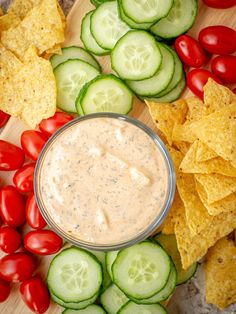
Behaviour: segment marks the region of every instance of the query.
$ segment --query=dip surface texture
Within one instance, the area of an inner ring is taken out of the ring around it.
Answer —
[[[115,244],[132,239],[145,230],[155,219],[161,211],[166,200],[168,188],[168,173],[164,158],[156,145],[149,135],[139,128],[126,121],[105,117],[100,117],[82,121],[71,126],[62,132],[49,147],[42,161],[39,177],[39,188],[43,205],[47,213],[62,230],[81,241],[99,244]]]

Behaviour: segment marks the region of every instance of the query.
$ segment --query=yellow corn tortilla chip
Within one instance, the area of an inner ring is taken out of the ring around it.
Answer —
[[[207,195],[205,190],[203,186],[197,181],[196,182],[196,188],[199,196],[202,202],[210,215],[217,215],[221,213],[226,212],[232,211],[236,209],[236,192],[231,194],[224,198],[211,204],[208,204],[207,199]]]
[[[15,27],[19,24],[21,20],[16,16],[12,13],[7,13],[7,14],[0,16],[0,32],[2,32]]]
[[[214,158],[218,157],[218,155],[205,144],[200,141],[198,141],[198,143],[196,153],[196,161],[199,162],[203,162],[211,159]]]
[[[232,103],[236,98],[233,92],[226,87],[215,82],[213,79],[209,78],[203,89],[204,89],[204,102],[206,107],[207,113],[208,114],[214,113],[214,112],[219,110],[223,107],[226,107]]]
[[[211,204],[215,202],[223,199],[229,195],[235,192],[236,192],[236,178],[225,176],[218,174],[208,174],[210,175],[202,174],[194,174],[195,178],[204,188],[206,192],[208,205],[209,204]]]
[[[212,216],[213,218],[212,222],[203,230],[198,234],[193,236],[190,231],[186,223],[185,216],[184,214],[178,216],[176,220],[175,227],[175,231],[178,248],[179,252],[180,252],[182,264],[184,269],[186,269],[195,262],[199,261],[206,253],[208,249],[215,244],[218,240],[227,235],[231,232],[236,228],[236,210],[226,213],[222,213],[216,216]]]
[[[183,159],[180,166],[180,170],[185,173],[200,173],[205,174],[218,173],[227,176],[236,177],[236,168],[235,168],[228,162],[222,158],[219,157],[215,158],[202,162],[197,162],[196,159],[196,155],[198,148],[199,141],[195,141],[192,145]]]
[[[181,141],[174,141],[172,145],[174,148],[178,149],[181,153],[185,155],[189,149],[191,145],[192,144],[187,142]]]
[[[39,54],[41,54],[47,50],[60,43],[64,42],[64,27],[61,18],[59,11],[58,13],[57,0],[43,0],[39,5],[34,7],[23,20],[19,23],[17,27],[11,28],[6,31],[3,31],[1,39],[4,46],[8,49],[15,53],[19,58],[21,58],[30,45],[34,45],[38,50]]]
[[[42,0],[13,0],[8,10],[9,13],[12,13],[20,19],[24,19],[27,14],[36,6],[39,5]]]
[[[168,144],[167,147],[173,161],[176,173],[180,172],[179,171],[179,167],[184,156],[182,152],[177,150],[173,147],[170,147]]]
[[[186,99],[186,101],[188,108],[188,112],[186,118],[187,122],[195,122],[203,118],[206,114],[206,107],[202,101],[199,98],[195,97],[190,97]]]
[[[224,159],[230,161],[234,165],[236,162],[236,102],[230,105],[219,110],[190,125],[192,131],[197,137],[201,141],[211,148],[215,153]]]
[[[12,71],[19,70],[22,66],[22,62],[10,51],[5,48],[0,41],[0,76],[2,80],[4,75],[6,71],[10,72]]]
[[[4,15],[2,8],[0,6],[0,16]]]
[[[53,54],[57,54],[61,55],[62,53],[61,48],[61,44],[57,44],[55,45],[51,48],[46,51],[47,54],[49,55]]]
[[[197,192],[195,184],[194,176],[190,174],[186,174],[178,173],[177,176],[177,188],[180,196],[183,202],[185,210],[186,222],[189,228],[192,235],[194,235],[200,232],[206,228],[211,222],[214,216],[209,215],[207,210],[201,201]]]
[[[227,238],[220,239],[212,248],[209,249],[206,258],[205,266],[206,290],[206,302],[211,303],[217,306],[218,308],[223,310],[225,308],[236,301],[236,274],[235,270],[236,266],[236,247],[233,241]]]
[[[172,139],[174,141],[183,141],[187,142],[192,143],[197,139],[197,136],[192,132],[191,128],[191,124],[187,123],[183,123],[185,124],[175,124],[173,128]]]
[[[149,108],[149,111],[154,122],[157,126],[158,129],[162,132],[166,139],[169,145],[172,145],[172,134],[173,128],[176,123],[180,124],[184,122],[187,111],[187,106],[185,102],[186,101],[179,99],[181,100],[179,100],[172,104],[168,103],[162,103],[150,102],[146,100],[145,101]]]
[[[26,63],[21,63],[20,67],[10,67],[11,71],[9,71],[9,65],[3,65],[3,68],[0,73],[0,109],[8,113],[13,116],[18,116],[28,125],[33,128],[43,119],[52,116],[56,110],[56,87],[55,80],[50,62],[37,56],[35,48],[30,48],[27,52],[25,56]],[[4,52],[4,54],[10,53],[11,52]],[[11,64],[15,64],[11,60]]]

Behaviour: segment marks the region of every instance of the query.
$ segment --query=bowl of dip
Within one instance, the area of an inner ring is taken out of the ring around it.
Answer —
[[[49,140],[44,147],[36,164],[34,180],[35,195],[38,206],[45,220],[52,229],[67,241],[77,246],[90,249],[107,251],[121,249],[143,240],[152,234],[161,224],[164,220],[173,201],[175,190],[175,173],[171,158],[165,146],[158,136],[148,127],[136,119],[126,116],[110,113],[97,113],[75,119],[58,130]]]

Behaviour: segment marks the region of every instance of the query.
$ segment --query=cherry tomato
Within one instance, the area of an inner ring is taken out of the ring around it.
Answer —
[[[198,41],[191,37],[192,36],[185,35],[181,35],[176,39],[175,44],[175,48],[180,58],[186,65],[197,68],[202,66],[207,60],[207,59],[206,55]]]
[[[73,117],[67,113],[63,112],[56,112],[54,116],[50,118],[42,120],[40,124],[39,125],[40,130],[45,134],[50,137],[53,134],[61,127],[71,120],[73,120]]]
[[[42,215],[41,214],[37,205],[34,193],[31,193],[27,200],[26,207],[26,218],[27,222],[32,228],[37,229],[41,229],[45,227],[46,225],[46,223]]]
[[[12,282],[21,282],[26,280],[32,277],[32,275],[35,269],[35,263],[34,258],[30,255],[26,253],[16,252],[18,253],[12,253],[8,255],[5,255],[0,261],[0,278],[7,281]]]
[[[6,124],[10,117],[11,116],[1,110],[0,111],[0,128],[2,128]]]
[[[209,52],[213,54],[230,54],[236,51],[236,31],[233,29],[225,26],[219,25],[215,25],[217,26],[210,26],[205,28],[200,31],[199,36],[199,40],[201,45]]]
[[[15,187],[9,185],[4,187],[0,189],[0,215],[4,222],[10,226],[15,227],[22,225],[25,221],[25,204],[23,196],[19,193]]]
[[[10,286],[9,282],[3,281],[5,280],[0,279],[0,303],[6,301],[10,294],[11,289]]]
[[[236,89],[235,87],[232,91],[236,96]]]
[[[13,177],[13,181],[18,191],[23,193],[25,192],[29,192],[33,191],[33,183],[34,175],[35,163],[32,163],[25,165],[21,168],[17,170]]]
[[[28,131],[24,131],[21,136],[21,145],[26,155],[32,159],[32,160],[36,161],[43,147],[47,141],[48,139],[48,137],[44,134],[38,131],[30,130],[26,130]]]
[[[20,286],[20,292],[23,300],[30,309],[34,312],[38,314],[41,314],[46,312],[49,307],[50,303],[50,298],[49,293],[47,287],[44,283],[40,278],[35,277],[23,282]]]
[[[15,252],[20,246],[21,244],[21,236],[14,228],[7,226],[0,228],[0,249],[6,253],[11,253]]]
[[[26,234],[25,238],[24,239],[24,245],[27,250],[35,254],[43,255],[47,255],[54,254],[60,250],[62,246],[63,243],[61,238],[51,230],[35,230],[37,231],[32,231]]]
[[[220,78],[223,82],[228,83],[236,83],[236,56],[232,56],[228,55],[226,56],[219,56],[213,59],[211,65],[212,72]]]
[[[19,168],[23,165],[25,158],[25,156],[23,150],[17,146],[6,141],[2,140],[0,140],[0,170],[3,171],[8,171],[15,170]]]
[[[191,91],[197,96],[202,99],[203,99],[203,87],[207,82],[209,78],[211,78],[215,80],[216,82],[221,83],[221,81],[213,74],[207,70],[203,69],[195,69],[191,71],[190,71],[187,76],[187,84]]]
[[[214,8],[224,9],[232,7],[235,5],[236,5],[236,0],[203,0],[204,3],[208,6]]]

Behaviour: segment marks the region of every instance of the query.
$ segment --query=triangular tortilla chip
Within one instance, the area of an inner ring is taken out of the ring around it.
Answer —
[[[199,98],[195,97],[190,97],[186,99],[186,102],[189,110],[188,111],[186,118],[187,122],[195,122],[199,120],[205,116],[206,114],[206,107],[202,101]]]
[[[198,162],[202,162],[215,158],[219,156],[211,149],[205,144],[203,142],[199,141],[198,142],[196,154],[196,161]]]
[[[9,29],[10,28],[15,27],[19,24],[21,20],[16,16],[12,13],[10,13],[0,16],[0,33]]]
[[[191,124],[190,124],[186,122],[183,124],[175,124],[173,128],[172,136],[172,140],[175,141],[184,141],[189,143],[193,143],[197,138],[197,136],[192,132],[191,128]]]
[[[12,13],[16,16],[21,20],[32,10],[32,8],[38,5],[39,5],[42,0],[13,0],[9,7],[8,12],[8,13]]]

